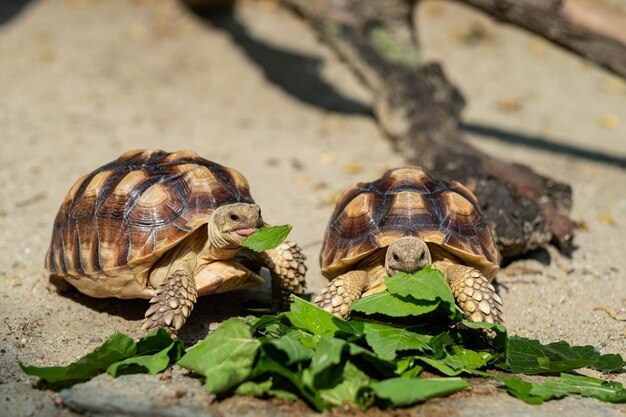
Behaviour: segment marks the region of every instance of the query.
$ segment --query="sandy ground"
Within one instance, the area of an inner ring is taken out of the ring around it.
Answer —
[[[146,301],[93,300],[74,292],[62,295],[49,286],[43,265],[54,217],[70,185],[78,178],[132,148],[192,149],[207,158],[238,169],[248,177],[253,194],[268,222],[294,224],[293,238],[304,247],[308,258],[310,290],[317,292],[324,284],[317,262],[323,233],[336,194],[356,181],[372,180],[388,168],[402,164],[401,156],[394,153],[371,117],[368,94],[338,60],[300,21],[269,2],[244,2],[235,19],[204,22],[172,1],[34,1],[0,26],[0,276],[1,347],[0,354],[0,408],[12,415],[56,415],[52,392],[33,388],[33,380],[20,372],[17,361],[35,365],[65,364],[92,350],[116,330],[137,337]],[[525,163],[544,174],[572,184],[574,192],[573,218],[582,223],[572,260],[539,251],[530,258],[514,263],[498,275],[510,332],[548,342],[560,340],[597,346],[603,353],[626,353],[626,267],[624,241],[626,226],[626,83],[525,32],[499,25],[464,8],[429,2],[420,7],[419,20],[425,58],[442,61],[449,76],[466,94],[465,128],[476,146],[503,159]],[[180,338],[189,344],[205,336],[210,323],[236,313],[241,294],[202,298]],[[581,406],[618,412],[616,406],[580,399]],[[609,377],[626,383],[624,373]]]

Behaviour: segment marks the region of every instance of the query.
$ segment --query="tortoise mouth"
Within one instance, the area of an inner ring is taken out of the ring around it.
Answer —
[[[233,231],[233,233],[237,234],[237,235],[246,237],[249,236],[258,230],[257,228],[245,228],[241,229],[238,229]]]

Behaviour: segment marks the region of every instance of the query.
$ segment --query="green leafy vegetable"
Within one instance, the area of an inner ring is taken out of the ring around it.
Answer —
[[[299,398],[296,394],[286,390],[272,388],[274,384],[274,379],[271,377],[261,382],[247,381],[238,386],[235,392],[238,395],[244,395],[260,397],[271,396],[283,399],[292,400],[296,400]]]
[[[72,364],[64,367],[37,367],[20,365],[26,374],[39,377],[47,383],[60,388],[84,381],[106,371],[115,377],[123,373],[142,372],[142,368],[152,374],[160,372],[179,359],[183,351],[182,342],[174,341],[164,329],[158,329],[141,339],[136,343],[128,336],[116,333],[108,338],[101,346]]]
[[[325,377],[323,374],[335,365],[341,364],[343,351],[347,341],[327,336],[321,337],[321,339],[312,357],[310,366],[304,370],[303,375],[305,381],[310,385],[322,385],[327,386],[331,384],[326,381],[321,381],[321,379]],[[317,376],[322,376],[322,378],[316,380]]]
[[[362,333],[359,329],[362,325],[357,322],[352,323],[337,317],[325,310],[320,308],[297,297],[292,297],[293,301],[290,312],[284,314],[295,327],[309,331],[316,335],[325,336],[332,336],[338,333],[344,333],[354,335]]]
[[[503,325],[469,322],[463,318],[442,275],[434,269],[427,268],[413,274],[398,274],[385,279],[387,290],[364,298],[352,304],[352,312],[363,314],[347,321],[295,296],[289,312],[278,314],[227,320],[215,331],[185,354],[181,342],[173,340],[164,330],[155,331],[135,343],[127,336],[115,334],[93,352],[67,367],[22,367],[27,374],[39,376],[49,383],[60,386],[85,380],[105,371],[114,376],[135,372],[159,373],[175,362],[204,376],[206,389],[215,393],[301,399],[320,412],[337,405],[348,404],[366,408],[376,404],[383,407],[405,406],[468,388],[469,384],[457,375],[496,377],[486,372],[497,367],[510,372],[530,374],[561,374],[559,378],[552,377],[540,384],[527,382],[516,376],[499,377],[511,395],[533,404],[574,394],[617,403],[626,402],[626,392],[621,384],[565,373],[581,367],[591,367],[604,372],[619,371],[626,364],[620,355],[602,355],[590,346],[571,346],[565,342],[543,345],[535,340],[508,336]],[[448,378],[420,378],[423,368]]]
[[[421,316],[436,310],[440,302],[426,301],[422,301],[418,302],[413,299],[408,297],[404,298],[392,295],[386,290],[381,292],[361,298],[352,303],[351,310],[368,315],[380,314],[391,317]]]
[[[147,372],[152,375],[158,374],[164,370],[172,363],[174,363],[180,359],[184,351],[182,342],[173,340],[171,336],[164,329],[159,328],[138,341],[136,347],[136,351],[134,356],[112,364],[105,371],[114,377],[124,374]]]
[[[455,376],[465,372],[467,373],[485,376],[486,374],[477,370],[483,367],[490,362],[493,357],[489,352],[479,352],[464,348],[457,345],[452,345],[449,351],[445,351],[440,357],[428,356],[417,357],[415,358],[436,369],[446,376]]]
[[[294,363],[300,362],[311,358],[312,354],[312,349],[302,344],[299,339],[300,334],[293,331],[279,338],[270,340],[269,343],[274,346],[279,350],[285,353],[287,357],[286,365],[290,365]]]
[[[397,367],[395,372],[396,374],[406,378],[412,378],[418,376],[422,372],[424,368],[417,364],[416,358],[410,356],[401,358],[396,361],[396,365]]]
[[[368,386],[371,380],[371,378],[350,361],[347,361],[342,371],[341,378],[341,382],[330,388],[324,388],[320,390],[321,397],[324,401],[333,405],[340,405],[344,403],[357,405],[357,399],[360,390]]]
[[[539,404],[547,400],[554,398],[560,398],[567,395],[576,394],[586,397],[592,397],[607,402],[622,403],[626,403],[626,390],[621,383],[604,381],[600,379],[577,375],[562,373],[558,379],[550,379],[543,383],[534,383],[523,381],[519,376],[503,377],[499,378],[506,386],[508,392],[512,395],[530,404]]]
[[[429,266],[412,274],[398,273],[393,276],[385,278],[386,290],[363,298],[352,303],[351,310],[368,315],[382,314],[386,316],[393,317],[421,316],[439,310],[443,311],[448,319],[459,320],[463,317],[456,306],[451,290],[445,281],[441,272]]]
[[[136,344],[136,348],[135,355],[139,356],[142,355],[152,355],[170,347],[174,341],[171,335],[163,328],[158,328],[140,339]],[[182,342],[177,341],[176,344],[182,347]],[[176,358],[177,361],[180,358]]]
[[[626,363],[621,356],[616,354],[602,355],[592,346],[571,346],[566,342],[562,341],[545,345],[536,340],[513,336],[509,338],[508,347],[504,368],[512,372],[530,374],[547,374],[573,370],[584,367],[590,367],[606,372],[616,371],[624,367]]]
[[[380,323],[365,323],[364,328],[365,338],[367,342],[381,359],[388,360],[394,360],[398,351],[415,350],[423,352],[432,350],[429,344],[432,338],[430,335],[426,335],[413,332],[409,329],[400,327],[395,327]]]
[[[292,225],[280,225],[282,226],[266,227],[261,228],[246,238],[243,242],[243,246],[253,250],[253,251],[260,252],[274,248],[281,244],[292,230]]]
[[[174,342],[172,345],[164,350],[152,355],[148,355],[132,357],[112,364],[106,370],[111,376],[116,377],[123,374],[134,373],[142,373],[141,369],[145,369],[149,374],[154,375],[160,373],[169,365],[170,361],[169,353],[170,349],[174,347]]]
[[[117,362],[133,356],[136,350],[136,345],[132,339],[125,335],[116,333],[111,336],[99,347],[76,362],[64,367],[57,366],[49,367],[37,367],[20,365],[26,374],[39,377],[48,383],[53,384],[59,384],[66,386],[89,379],[103,372],[111,365]]]
[[[279,362],[271,356],[266,354],[262,354],[254,367],[250,375],[252,380],[253,379],[263,376],[271,375],[274,380],[272,387],[278,381],[283,381],[282,386],[287,390],[293,392],[313,406],[316,410],[321,411],[330,407],[322,400],[320,393],[308,386],[303,381],[303,377],[301,372],[293,370]]]
[[[192,370],[205,376],[205,385],[208,391],[215,393],[220,393],[228,390],[245,381],[251,372],[251,367],[254,362],[256,353],[262,342],[252,337],[251,327],[238,319],[229,319],[204,340],[192,348],[178,361],[178,365]]]
[[[419,299],[419,304],[426,302],[430,302],[445,305],[447,314],[451,318],[456,318],[461,319],[457,312],[453,295],[441,272],[428,266],[412,274],[402,273],[398,273],[390,277],[385,278],[385,283],[390,294],[399,297],[412,297],[414,305]]]
[[[490,347],[496,351],[502,354],[506,353],[508,350],[508,340],[507,332],[504,326],[500,324],[477,322],[471,322],[464,319],[459,323],[463,326],[469,329],[476,330],[481,330],[489,332],[493,334],[493,336],[490,340]],[[485,334],[484,331],[478,334]],[[476,335],[477,331],[472,333]]]
[[[385,378],[394,376],[395,367],[393,362],[382,359],[372,352],[354,343],[350,342],[347,344],[348,348],[348,352],[353,362],[358,363],[362,370],[363,370],[369,375],[376,376],[383,379]]]
[[[463,390],[468,388],[469,384],[461,378],[431,378],[427,379],[419,378],[403,378],[399,377],[377,382],[370,384],[370,389],[375,396],[388,402],[388,404],[395,407],[411,405],[435,397],[448,395],[457,391]]]
[[[507,390],[511,395],[524,401],[530,404],[540,404],[544,402],[548,398],[544,398],[540,396],[534,396],[529,393],[533,387],[533,383],[523,381],[519,376],[512,376],[510,377],[500,377],[500,379],[505,385]]]
[[[261,382],[246,381],[240,384],[236,389],[235,393],[238,395],[245,395],[249,396],[262,397],[269,394],[271,395],[273,381],[271,377]]]

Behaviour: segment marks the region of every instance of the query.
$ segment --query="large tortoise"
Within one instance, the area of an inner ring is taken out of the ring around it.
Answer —
[[[151,305],[145,315],[144,330],[162,327],[173,333],[182,327],[194,306],[197,296],[256,286],[264,282],[257,273],[262,266],[267,267],[272,275],[273,292],[279,303],[287,302],[289,294],[302,294],[305,289],[305,273],[304,256],[297,244],[285,242],[273,250],[257,253],[242,247],[243,240],[264,224],[259,206],[253,202],[246,179],[237,171],[207,160],[190,151],[170,153],[159,150],[138,150],[125,153],[116,160],[79,179],[70,189],[56,217],[50,246],[46,259],[46,268],[53,277],[61,277],[83,293],[93,297],[141,298],[150,299]]]
[[[459,183],[436,180],[417,166],[389,170],[379,179],[370,183],[358,183],[347,190],[340,196],[327,228],[320,257],[322,272],[331,281],[316,299],[318,305],[339,316],[346,316],[353,300],[385,290],[384,277],[402,271],[410,274],[429,264],[442,272],[451,288],[457,303],[470,321],[503,322],[502,301],[490,283],[499,268],[499,253],[489,228],[482,216],[475,195]]]

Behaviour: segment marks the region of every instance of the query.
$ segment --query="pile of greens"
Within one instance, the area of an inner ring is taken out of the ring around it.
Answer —
[[[127,335],[115,334],[93,352],[67,367],[28,367],[20,364],[27,374],[40,377],[53,387],[69,386],[105,372],[115,376],[140,372],[156,374],[175,364],[202,375],[208,391],[224,396],[234,394],[304,400],[318,412],[346,402],[361,408],[406,406],[469,388],[469,383],[459,376],[498,378],[510,394],[532,404],[573,394],[619,403],[626,403],[626,390],[621,384],[579,375],[573,372],[579,368],[588,367],[604,372],[620,371],[626,364],[622,356],[614,354],[601,355],[591,346],[571,346],[565,342],[543,345],[537,341],[508,335],[502,325],[470,322],[464,320],[441,273],[428,267],[413,274],[398,274],[385,279],[387,290],[352,303],[351,320],[343,320],[295,296],[290,311],[279,314],[228,320],[201,342],[185,352],[180,341],[175,341],[161,328],[135,343]],[[526,382],[517,374],[551,376],[543,383]]]

